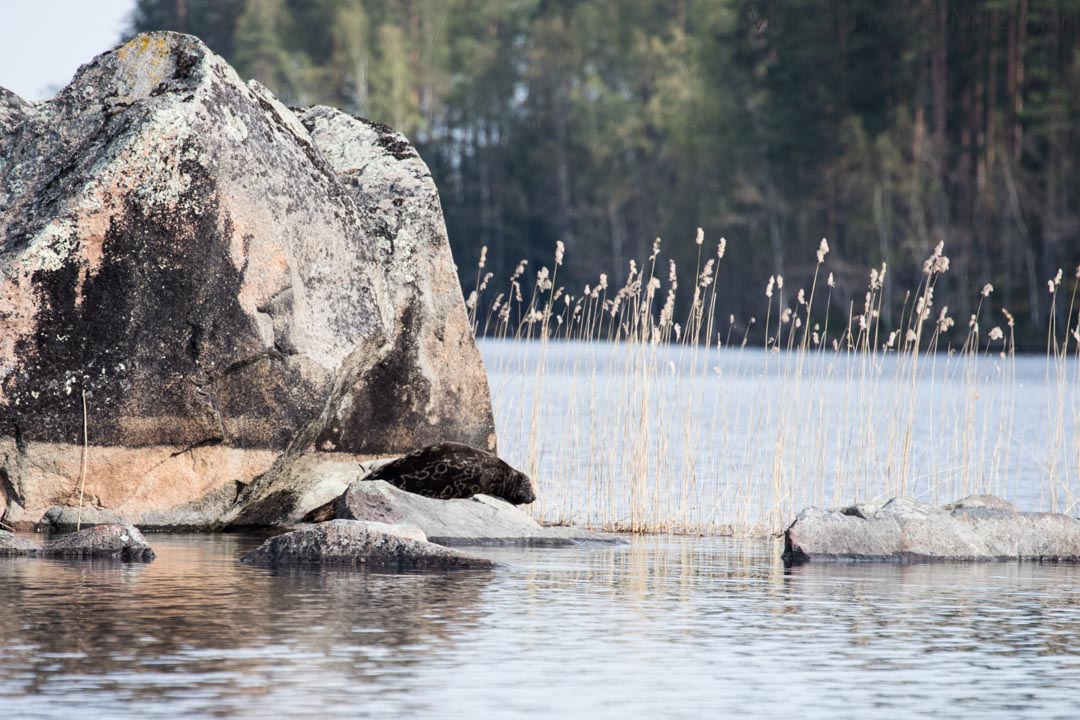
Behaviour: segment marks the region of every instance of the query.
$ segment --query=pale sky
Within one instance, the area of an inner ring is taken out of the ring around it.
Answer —
[[[71,80],[78,67],[117,44],[136,0],[0,0],[0,85],[27,100],[47,99]]]

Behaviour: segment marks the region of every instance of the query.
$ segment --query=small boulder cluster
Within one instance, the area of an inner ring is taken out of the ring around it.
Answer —
[[[466,545],[514,545],[547,546],[568,545],[583,541],[614,541],[608,536],[567,528],[545,528],[515,505],[532,502],[535,496],[530,479],[492,454],[458,443],[444,443],[424,448],[396,460],[371,468],[368,474],[350,483],[338,497],[305,513],[300,529],[274,537],[241,559],[248,563],[267,565],[306,563],[341,565],[387,570],[444,570],[493,568],[493,562],[446,547]]]

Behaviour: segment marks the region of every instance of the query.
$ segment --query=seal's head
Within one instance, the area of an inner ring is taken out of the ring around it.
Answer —
[[[501,496],[514,505],[531,504],[536,498],[532,482],[528,476],[517,470],[510,468]]]

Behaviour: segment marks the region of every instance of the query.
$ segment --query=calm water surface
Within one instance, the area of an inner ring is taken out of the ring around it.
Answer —
[[[248,536],[150,536],[160,556],[153,564],[71,563],[34,559],[0,559],[0,713],[13,718],[383,717],[436,718],[525,717],[868,717],[1076,717],[1080,684],[1080,567],[1028,564],[932,565],[811,565],[785,571],[773,542],[707,538],[637,538],[627,547],[477,550],[507,565],[496,572],[422,576],[307,570],[276,572],[241,565],[236,557],[258,541]]]
[[[547,519],[603,526],[624,524],[629,519],[635,491],[649,500],[637,509],[651,521],[670,520],[696,528],[766,519],[769,528],[785,526],[803,507],[882,499],[903,493],[941,504],[983,491],[1001,495],[1024,509],[1080,513],[1080,363],[1072,356],[1059,366],[1049,366],[1046,357],[981,354],[971,362],[944,353],[922,356],[914,380],[895,355],[849,357],[843,353],[810,354],[802,362],[792,353],[769,354],[753,349],[704,350],[664,345],[643,350],[605,343],[519,343],[485,340],[480,345],[491,384],[501,456],[535,473],[540,497],[537,510]],[[777,506],[784,517],[771,516]]]

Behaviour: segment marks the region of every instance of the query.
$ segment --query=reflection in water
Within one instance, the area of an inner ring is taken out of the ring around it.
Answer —
[[[509,565],[491,574],[381,575],[340,570],[271,572],[235,561],[256,540],[234,536],[153,536],[159,560],[147,566],[0,558],[0,707],[10,717],[525,717],[694,717],[727,714],[803,717],[864,717],[872,707],[888,716],[1072,716],[1080,673],[1077,642],[1080,567],[1028,564],[930,565],[813,564],[785,570],[772,543],[714,538],[639,537],[628,547],[478,550]]]

